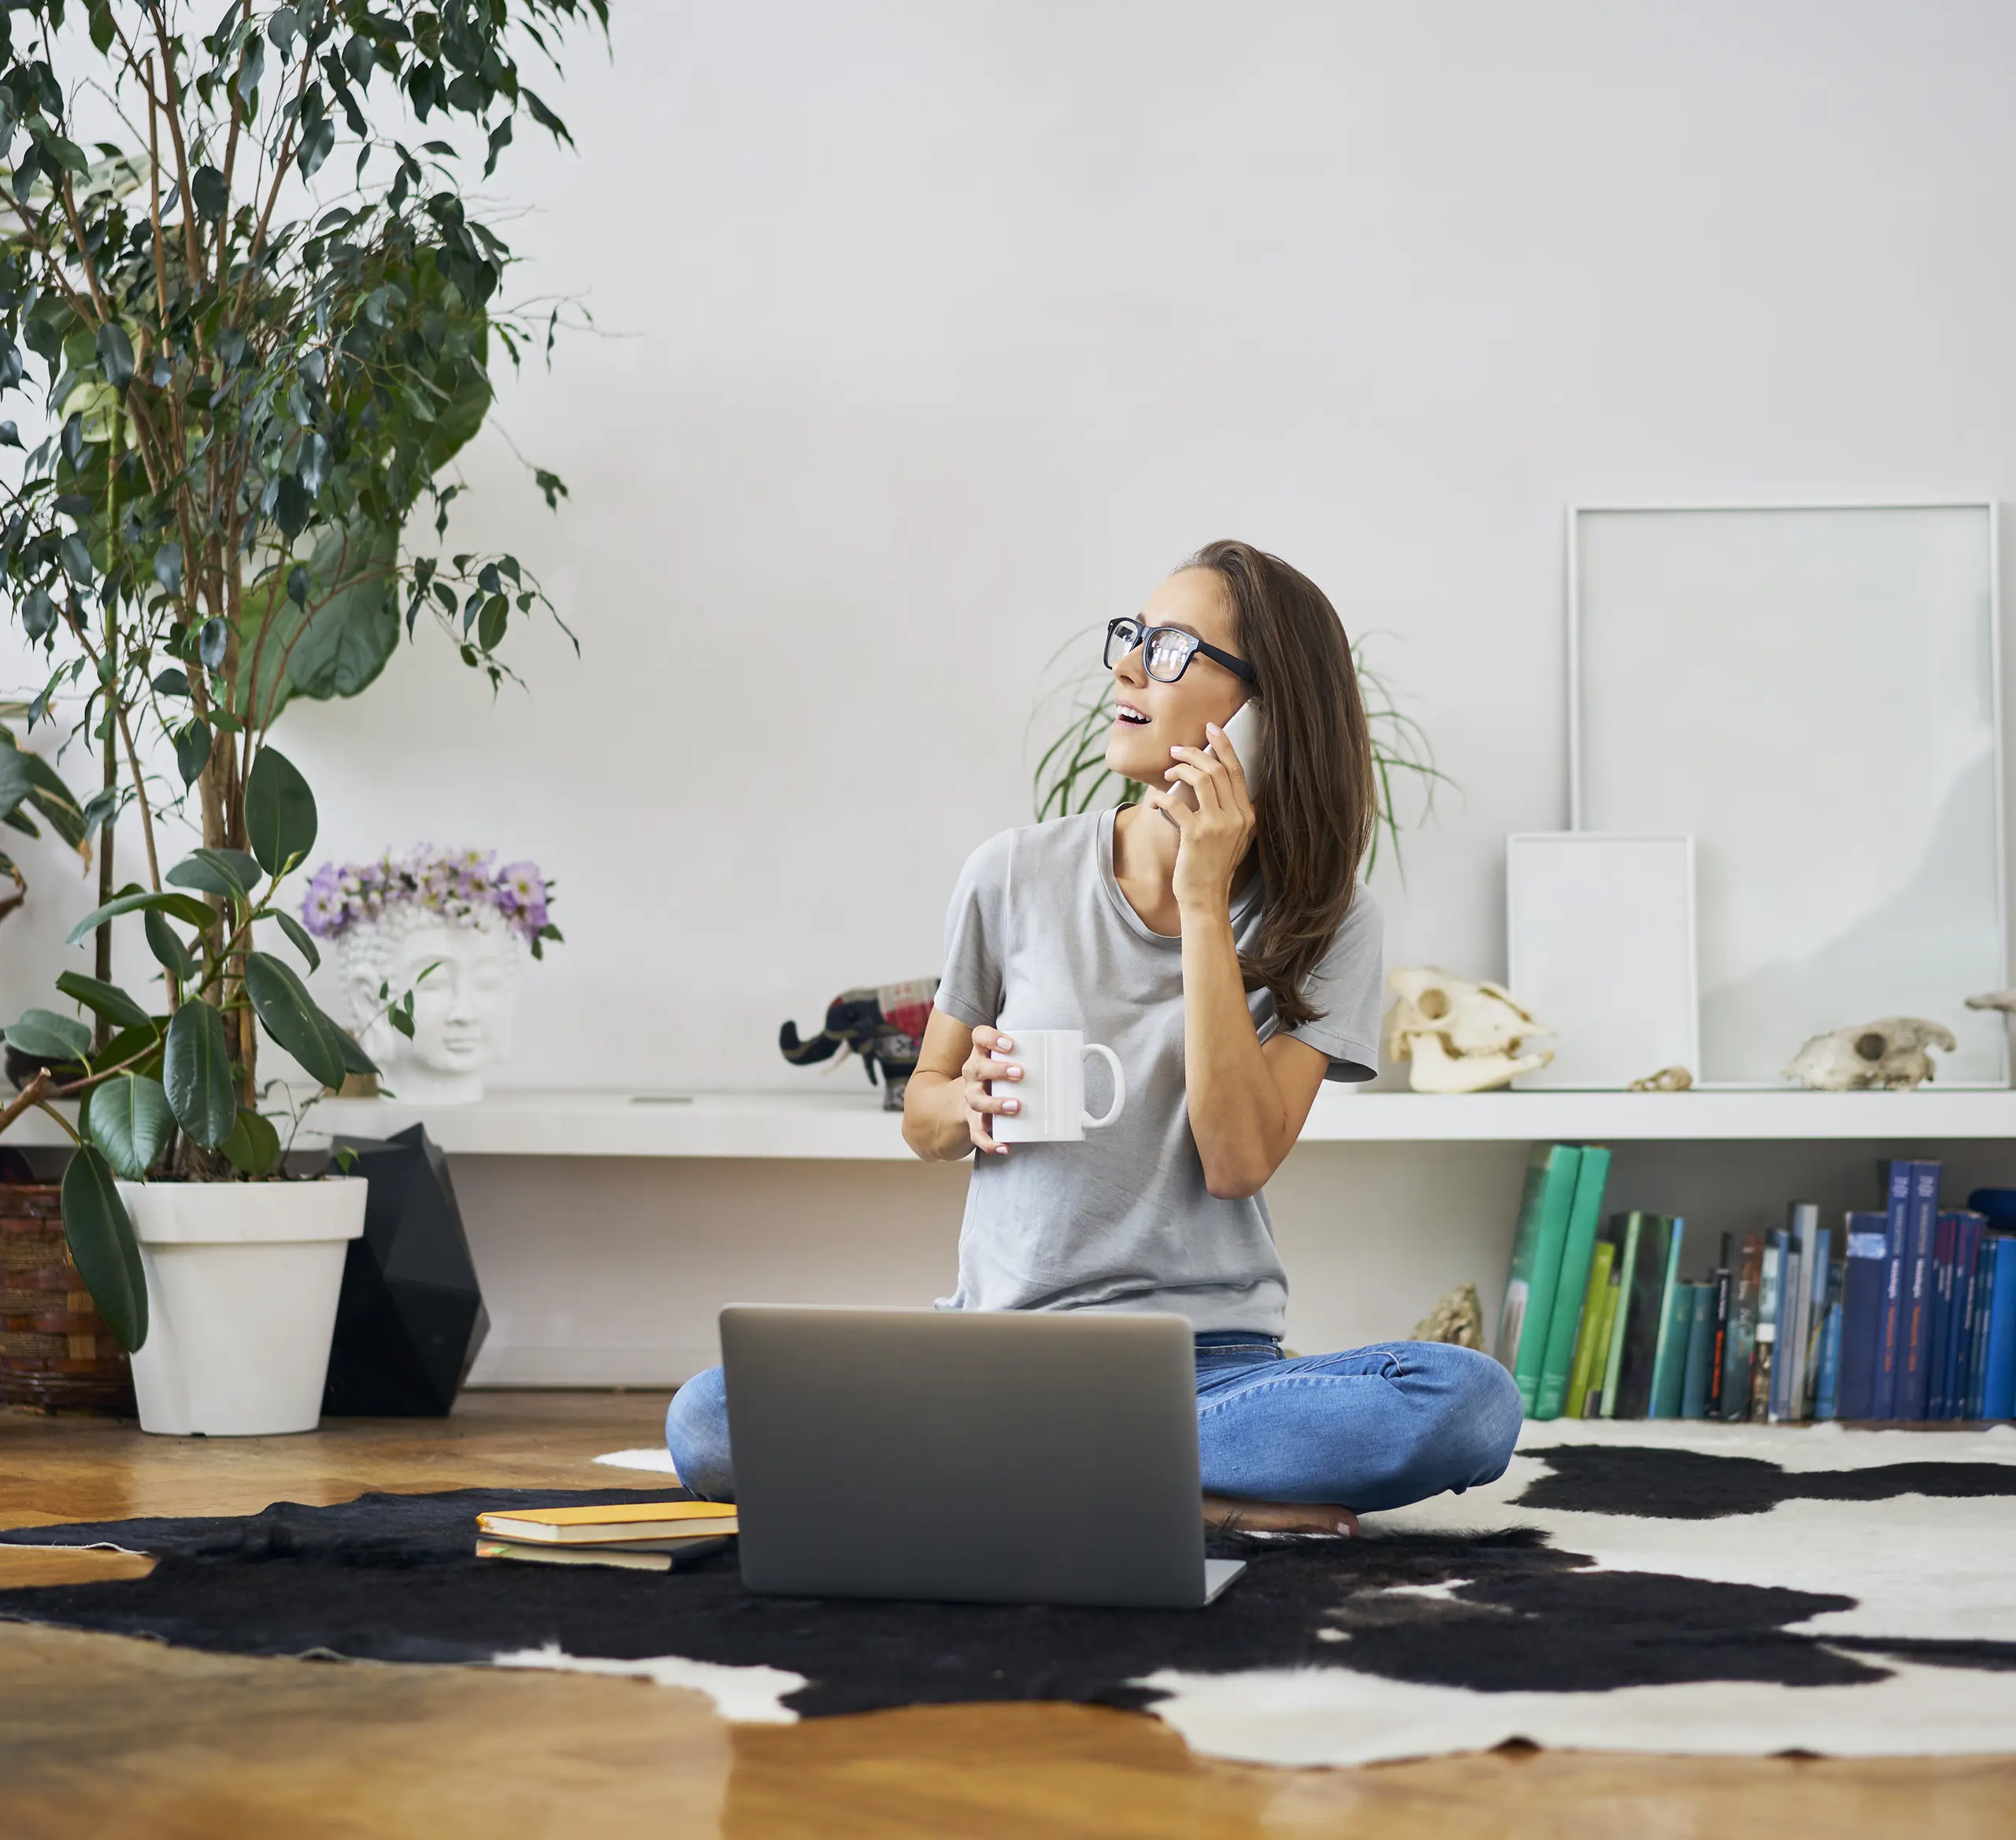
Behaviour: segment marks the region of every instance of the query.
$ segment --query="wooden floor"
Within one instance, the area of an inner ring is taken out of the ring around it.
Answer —
[[[196,1654],[132,1640],[0,1623],[0,1831],[10,1840],[91,1835],[497,1836],[522,1840],[633,1830],[683,1835],[984,1837],[1351,1835],[1631,1836],[1632,1840],[1735,1833],[1969,1837],[2016,1834],[2016,1760],[1724,1760],[1514,1751],[1348,1771],[1278,1771],[1199,1760],[1152,1717],[1062,1705],[916,1709],[780,1727],[729,1727],[700,1696],[638,1682],[469,1669],[254,1660]],[[143,1514],[252,1512],[276,1499],[331,1503],[369,1488],[618,1485],[628,1479],[588,1463],[595,1452],[656,1441],[663,1400],[643,1394],[498,1393],[471,1395],[449,1421],[338,1421],[313,1437],[246,1441],[150,1439],[124,1426],[0,1412],[0,1527]],[[146,1563],[111,1555],[0,1551],[0,1586],[120,1575]]]

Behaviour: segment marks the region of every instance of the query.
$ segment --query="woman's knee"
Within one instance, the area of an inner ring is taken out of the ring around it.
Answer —
[[[1517,1384],[1499,1362],[1477,1351],[1452,1345],[1423,1342],[1409,1345],[1408,1355],[1436,1406],[1432,1430],[1424,1430],[1432,1438],[1451,1478],[1447,1486],[1459,1489],[1495,1481],[1506,1471],[1515,1448],[1525,1413]]]
[[[694,1376],[677,1389],[669,1406],[665,1422],[665,1443],[681,1484],[706,1499],[731,1501],[734,1493],[723,1371],[716,1366]]]

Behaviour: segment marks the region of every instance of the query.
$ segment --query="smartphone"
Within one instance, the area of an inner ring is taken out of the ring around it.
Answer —
[[[1261,777],[1262,740],[1264,720],[1258,699],[1250,696],[1224,725],[1224,735],[1243,768],[1249,796],[1258,793]]]
[[[1258,700],[1250,697],[1226,722],[1222,730],[1244,773],[1249,798],[1257,797],[1259,789],[1263,721]],[[1169,788],[1172,797],[1180,799],[1193,810],[1197,807],[1196,796],[1185,784],[1177,781]],[[1207,743],[1206,751],[1212,751]]]

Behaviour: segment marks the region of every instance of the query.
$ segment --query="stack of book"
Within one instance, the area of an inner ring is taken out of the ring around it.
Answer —
[[[478,1557],[567,1564],[589,1564],[667,1571],[681,1560],[723,1548],[738,1530],[737,1512],[733,1505],[695,1500],[606,1505],[523,1509],[478,1515],[476,1552]]]
[[[1791,1203],[1785,1228],[1742,1238],[1722,1235],[1716,1264],[1705,1282],[1682,1280],[1684,1220],[1639,1211],[1603,1215],[1611,1154],[1600,1147],[1536,1146],[1530,1159],[1496,1348],[1532,1417],[1924,1419],[2016,1417],[2016,1235],[1994,1232],[1978,1212],[1940,1208],[1940,1164],[1896,1159],[1884,1167],[1885,1210],[1847,1215],[1838,1241],[1812,1203]]]

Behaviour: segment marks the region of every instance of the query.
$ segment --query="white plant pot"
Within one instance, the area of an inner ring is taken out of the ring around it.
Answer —
[[[361,1178],[332,1178],[313,1181],[118,1185],[135,1230],[147,1286],[150,1327],[144,1346],[131,1357],[142,1430],[161,1434],[257,1435],[309,1431],[317,1427],[348,1241],[361,1234],[369,1183]]]

